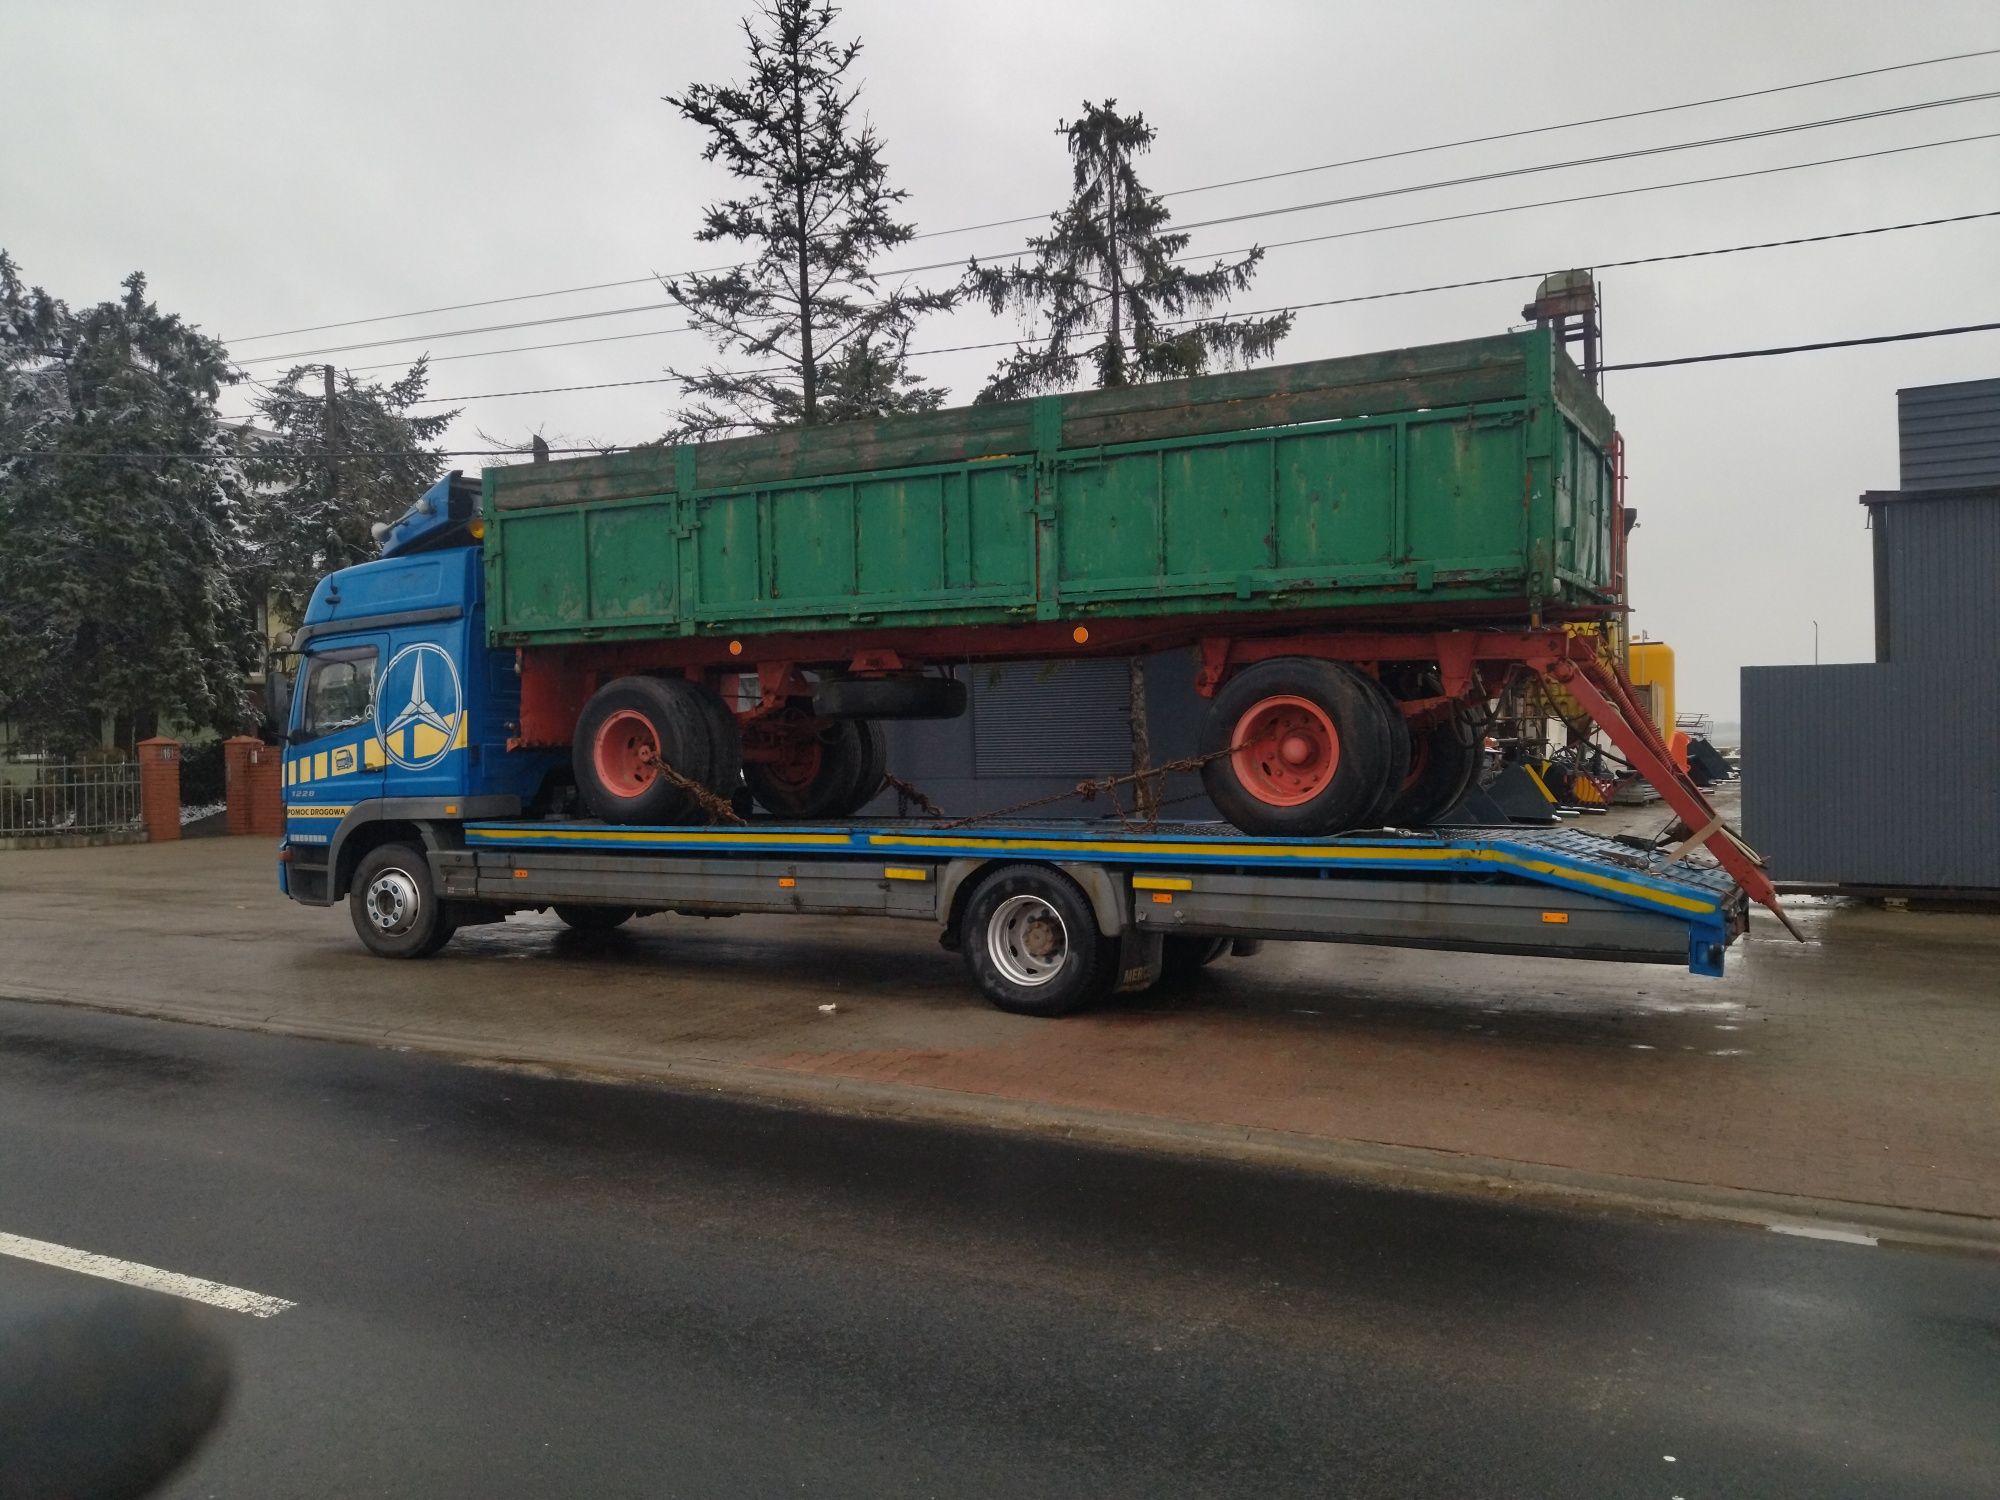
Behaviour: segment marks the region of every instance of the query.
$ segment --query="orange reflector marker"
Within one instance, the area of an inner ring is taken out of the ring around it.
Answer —
[[[456,816],[460,810],[456,804],[446,804],[444,811],[445,816]]]
[[[1086,626],[1078,625],[1073,629],[1072,637],[1075,642],[1080,644],[1089,641],[1089,632]]]
[[[529,871],[525,869],[517,869],[513,871],[513,878],[518,879],[524,879],[529,878]]]
[[[476,517],[469,522],[468,532],[472,539],[476,541],[482,540],[486,531],[484,519]]]
[[[797,882],[795,877],[779,877],[778,882],[779,887],[788,889],[796,887]]]
[[[1174,896],[1171,892],[1161,891],[1155,891],[1150,898],[1154,904],[1173,904]]]
[[[1541,921],[1546,924],[1562,925],[1569,923],[1569,913],[1556,911],[1543,911],[1541,915]]]
[[[728,651],[732,656],[741,654],[743,648],[740,640],[733,640],[728,643]]]

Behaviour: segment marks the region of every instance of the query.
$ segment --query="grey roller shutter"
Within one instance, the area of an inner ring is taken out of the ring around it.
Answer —
[[[975,665],[967,669],[973,718],[974,774],[979,777],[1086,776],[1126,772],[1132,768],[1129,664],[1121,658]]]

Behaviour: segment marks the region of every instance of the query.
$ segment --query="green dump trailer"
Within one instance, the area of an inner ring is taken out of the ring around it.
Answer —
[[[1554,631],[1608,618],[1621,604],[1623,533],[1612,418],[1550,329],[1146,385],[487,471],[481,498],[488,644],[516,650],[522,686],[518,745],[569,747],[585,804],[611,822],[668,823],[715,815],[717,798],[795,819],[844,816],[882,787],[880,719],[960,713],[963,662],[1197,648],[1211,704],[1200,769],[1215,803],[1246,832],[1317,834],[1384,822],[1419,826],[1458,799],[1478,764],[1474,721],[1509,673],[1569,649]]]
[[[1477,340],[707,443],[487,471],[488,626],[495,643],[527,647],[682,638],[743,641],[780,634],[957,630],[1035,622],[1240,615],[1525,617],[1600,613],[1616,603],[1612,417],[1546,329]],[[1007,634],[953,638],[959,655],[1018,655]]]

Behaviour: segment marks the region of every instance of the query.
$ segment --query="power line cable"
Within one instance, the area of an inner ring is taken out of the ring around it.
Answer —
[[[1602,366],[1605,373],[1682,366],[1920,340],[1982,332],[2000,331],[2000,321],[1825,341],[1632,362]],[[156,461],[214,458],[218,455],[204,451],[117,452],[71,452],[16,450],[0,454],[0,462],[16,459],[46,459],[124,461]],[[330,453],[308,452],[293,456],[314,459],[351,459],[397,457],[423,454],[441,457],[518,457],[527,450],[519,448],[491,448],[487,449],[396,449]],[[550,453],[600,455],[662,445],[642,444],[549,448]]]
[[[2000,321],[1977,324],[1835,340],[1605,365],[1600,368],[1606,372],[1667,368],[1707,363],[1777,356],[1808,352],[1920,340],[1972,333],[2000,330]]]
[[[1310,202],[1249,211],[1174,226],[1178,232],[1366,202],[1586,166],[1599,165],[1756,140],[2000,98],[2000,90],[1908,104],[1686,142],[1680,142],[1405,185]],[[246,363],[270,363],[437,340],[668,309],[674,304],[664,302],[450,330],[443,330],[274,355],[246,356]],[[935,265],[876,273],[887,276],[940,268]],[[693,331],[693,325],[685,325],[673,331]]]
[[[70,452],[58,450],[14,450],[0,453],[0,462],[22,459],[153,461],[217,459],[236,456],[199,450]],[[314,460],[388,458],[422,455],[441,457],[483,456],[487,457],[516,456],[528,450],[515,448],[455,449],[408,448],[334,452],[322,451],[303,451],[287,456]],[[598,454],[610,451],[627,451],[651,445],[627,445],[550,448],[552,454]]]
[[[1769,357],[1927,339],[2000,330],[2000,322],[1983,323],[1870,336],[1607,365],[1602,367],[1606,373],[1682,366],[1741,359]],[[14,450],[0,453],[0,461],[19,459],[46,459],[124,461],[158,461],[213,458],[217,455],[207,451],[77,452]],[[331,453],[306,452],[294,456],[315,459],[354,459],[428,455],[440,457],[517,457],[528,450],[517,448],[481,449],[397,449]],[[600,455],[662,446],[655,444],[560,447],[548,449],[551,453]]]
[[[1543,208],[1772,175],[1814,167],[1842,164],[1948,146],[2000,139],[2000,132],[1987,132],[1973,135],[1771,167],[1511,205],[1334,232],[1268,245],[1266,249],[1278,249]],[[660,336],[682,330],[665,329],[461,353],[426,356],[433,365],[460,360],[486,358],[525,352],[538,352]],[[384,369],[405,368],[413,361],[406,359],[348,368],[349,373],[366,373]],[[1238,253],[1226,250],[1181,258],[1204,259],[1209,255]]]
[[[2000,138],[2000,130],[1777,166],[1509,205],[1339,231],[1269,244],[1264,249],[1281,249],[1544,208],[1773,175],[1803,169],[1842,164]],[[685,325],[676,328],[649,330],[600,337],[441,355],[424,354],[432,365],[453,361],[585,346],[689,331]],[[349,374],[408,367],[413,357],[347,368]],[[1198,260],[1239,251],[1218,251],[1185,256],[1178,260]]]
[[[1175,190],[1158,196],[1173,197],[1518,138],[1695,109],[1897,72],[1999,55],[2000,48],[1957,53],[1719,96],[1455,140]],[[656,274],[439,306],[404,313],[376,315],[223,340],[233,344],[463,310],[654,283],[663,278]],[[1045,220],[1052,216],[1044,213],[920,233],[911,239],[927,239]],[[712,266],[665,274],[671,276],[723,272],[736,266]]]
[[[1598,271],[1864,237],[2000,217],[2000,209],[1931,219],[1731,246],[1588,263]],[[1531,279],[1546,271],[1508,274],[1273,308],[1237,315],[1248,317],[1288,310],[1297,311],[1327,306],[1380,300]],[[422,397],[417,404],[441,404],[524,395],[674,383],[679,377],[665,376],[630,380],[442,397]],[[1044,341],[1022,337],[981,344],[911,351],[909,357],[925,357],[936,354]],[[773,373],[785,367],[761,367],[751,370],[724,372],[731,374]],[[1175,322],[1201,321],[1194,318]],[[561,344],[542,347],[566,347]]]

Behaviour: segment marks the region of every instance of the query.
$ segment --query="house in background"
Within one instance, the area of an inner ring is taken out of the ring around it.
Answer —
[[[1863,493],[1874,549],[1875,662],[1836,666],[1744,668],[1742,680],[1743,821],[1745,835],[1767,860],[1781,886],[1821,887],[1859,893],[2000,895],[2000,378],[1907,389],[1899,392],[1900,488]]]

